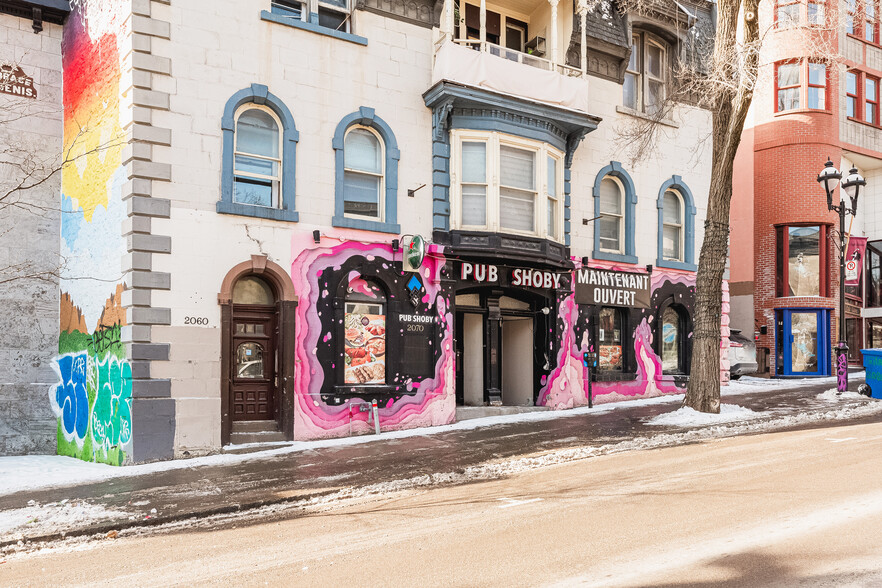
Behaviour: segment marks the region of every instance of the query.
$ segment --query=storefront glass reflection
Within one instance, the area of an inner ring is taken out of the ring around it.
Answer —
[[[795,373],[802,372],[818,372],[817,350],[818,334],[818,314],[814,312],[793,312],[791,316],[791,332],[792,336],[791,355],[791,371]]]
[[[663,372],[675,372],[679,370],[680,361],[679,354],[680,343],[679,322],[679,316],[674,308],[669,307],[664,310],[662,321],[662,334],[661,355]]]
[[[789,227],[788,258],[788,272],[789,296],[820,296],[820,248],[820,228],[816,226],[809,227]]]
[[[361,290],[350,294],[347,298],[344,321],[345,329],[345,384],[384,384],[386,379],[385,355],[386,351],[386,330],[385,297],[381,288],[370,281],[363,281],[360,286]]]

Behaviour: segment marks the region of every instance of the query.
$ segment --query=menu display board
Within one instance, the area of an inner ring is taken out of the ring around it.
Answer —
[[[345,327],[345,384],[386,384],[386,366],[385,362],[386,348],[386,318],[382,311],[382,304],[347,303],[344,323]]]

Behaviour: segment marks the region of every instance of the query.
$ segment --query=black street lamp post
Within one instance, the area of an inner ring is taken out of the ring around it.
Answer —
[[[824,168],[818,176],[817,181],[823,185],[826,192],[828,210],[838,212],[840,222],[838,247],[840,264],[840,279],[839,342],[835,347],[837,379],[837,391],[841,393],[847,390],[848,383],[847,376],[848,358],[847,333],[845,315],[845,280],[847,245],[845,222],[846,213],[856,217],[858,200],[861,188],[867,183],[854,166],[851,169],[848,176],[841,182],[842,192],[838,206],[833,203],[833,192],[842,178],[842,174],[835,168],[829,157]]]

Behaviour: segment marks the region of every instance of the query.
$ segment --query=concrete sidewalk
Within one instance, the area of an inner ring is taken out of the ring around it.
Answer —
[[[683,444],[710,438],[783,430],[823,427],[882,421],[882,402],[867,398],[818,399],[818,394],[833,387],[829,381],[790,389],[762,389],[744,394],[724,394],[722,403],[748,408],[762,414],[754,420],[693,428],[647,425],[648,418],[679,409],[679,403],[638,403],[578,414],[558,413],[559,418],[529,422],[513,422],[472,429],[423,434],[405,438],[271,455],[254,454],[237,463],[183,468],[80,485],[21,492],[0,497],[0,513],[65,501],[125,514],[107,518],[84,518],[61,528],[36,525],[32,528],[16,529],[13,537],[0,537],[0,548],[22,541],[48,541],[65,536],[86,535],[139,526],[148,526],[233,512],[242,512],[272,505],[316,503],[324,498],[352,496],[361,489],[367,494],[442,483],[462,483],[503,476],[516,470],[620,451]],[[862,380],[852,379],[849,388],[855,390]]]

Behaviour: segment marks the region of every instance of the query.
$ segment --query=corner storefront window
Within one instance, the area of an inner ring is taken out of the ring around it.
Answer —
[[[826,241],[827,226],[789,226],[777,227],[776,260],[777,277],[776,296],[781,297],[810,296],[827,296],[827,284]]]

